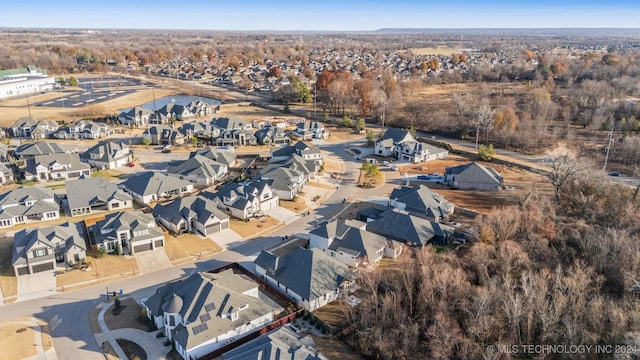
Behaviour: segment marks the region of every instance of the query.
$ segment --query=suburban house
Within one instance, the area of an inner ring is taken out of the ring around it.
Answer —
[[[233,149],[221,149],[211,146],[207,146],[202,149],[194,151],[190,153],[189,158],[195,157],[197,155],[203,156],[217,162],[225,165],[229,168],[233,167],[236,163],[237,157]]]
[[[7,145],[1,142],[0,143],[0,162],[4,162],[9,160],[9,150]]]
[[[178,130],[185,135],[186,138],[190,138],[194,136],[201,138],[206,138],[210,139],[213,135],[213,127],[210,123],[204,122],[190,122],[181,125]]]
[[[234,272],[233,268],[216,273],[208,273],[198,272],[185,279],[167,284],[157,290],[153,296],[142,300],[142,304],[149,319],[153,320],[157,328],[162,329],[167,339],[173,343],[177,352],[186,360],[200,358],[251,333],[258,331],[272,323],[276,312],[282,310],[261,299],[267,298],[262,292],[258,283],[242,274]]]
[[[67,222],[61,225],[21,230],[15,234],[13,249],[12,264],[16,276],[31,274],[67,267],[79,263],[86,258],[86,245],[82,223],[73,223]]]
[[[142,137],[148,139],[151,144],[158,145],[177,145],[175,146],[183,145],[185,141],[185,136],[179,131],[168,126],[164,125],[154,125],[147,128],[143,133]]]
[[[217,181],[223,178],[228,173],[228,169],[227,165],[221,163],[201,155],[196,155],[186,160],[171,161],[167,168],[167,175],[190,181],[198,185],[207,187],[212,185]]]
[[[97,211],[106,211],[126,209],[133,207],[132,196],[117,188],[117,186],[100,177],[93,178],[82,178],[75,180],[67,181],[65,185],[66,191],[66,200],[63,202],[68,209],[71,216],[78,216],[95,213]]]
[[[275,162],[285,161],[289,159],[294,155],[298,155],[307,160],[312,160],[318,162],[322,166],[322,157],[320,149],[317,145],[309,145],[299,140],[296,144],[273,149],[270,154],[270,161]]]
[[[214,201],[203,195],[193,195],[177,199],[167,204],[157,204],[153,210],[153,214],[160,223],[166,228],[175,234],[180,234],[184,232],[200,233],[205,236],[229,228],[229,216],[217,208],[217,204]]]
[[[87,120],[79,120],[67,126],[59,128],[53,135],[55,137],[59,139],[97,139],[111,136],[114,132],[113,128],[106,124]]]
[[[366,223],[366,230],[384,237],[405,243],[412,246],[424,246],[428,244],[444,245],[449,243],[453,238],[454,228],[443,224],[431,221],[421,217],[414,216],[405,211],[394,209],[390,209],[380,214],[378,219]]]
[[[213,136],[216,136],[215,144],[219,146],[239,146],[256,145],[257,143],[256,137],[252,131],[252,126],[250,122],[247,122],[236,116],[228,116],[230,117],[216,118],[211,121],[211,124],[214,128]]]
[[[25,144],[18,146],[14,152],[15,157],[21,159],[26,160],[41,155],[57,154],[68,153],[77,153],[78,149],[73,147],[63,146],[56,143],[45,141],[38,141],[30,143]]]
[[[282,161],[276,161],[270,160],[268,165],[265,166],[260,172],[265,174],[271,171],[275,168],[284,168],[288,169],[295,170],[302,172],[307,180],[314,179],[320,171],[322,166],[321,163],[315,160],[306,160],[302,157],[296,154],[295,154],[286,160]]]
[[[186,194],[190,193],[194,191],[193,183],[163,174],[151,171],[139,173],[129,177],[129,178],[117,186],[131,195],[138,202],[146,204],[175,196],[181,197]]]
[[[59,125],[54,121],[37,120],[30,117],[24,117],[17,120],[11,128],[12,137],[28,138],[35,139],[43,139],[50,136],[58,129]]]
[[[138,210],[132,211],[119,212],[106,215],[104,220],[96,222],[91,228],[92,243],[100,248],[105,248],[108,253],[115,252],[124,255],[133,255],[142,252],[165,246],[164,233],[161,228],[157,226],[153,217],[151,214],[146,214]]]
[[[124,111],[119,114],[118,119],[122,125],[131,125],[138,126],[148,124],[150,116],[153,114],[153,111],[149,109],[141,107],[135,107],[131,109]]]
[[[398,159],[416,163],[445,158],[448,156],[448,151],[443,149],[438,148],[425,143],[418,142],[413,135],[409,131],[396,128],[388,128],[381,139],[375,142],[374,154],[383,157],[393,156]]]
[[[71,154],[67,153],[58,154],[42,155],[26,160],[26,165],[24,169],[24,179],[29,180],[47,181],[48,180],[60,180],[73,178],[77,178],[83,175],[89,176],[91,173],[91,169],[89,165],[80,161],[79,155],[75,153]]]
[[[295,135],[302,138],[303,140],[320,139],[324,139],[329,137],[329,132],[325,129],[323,124],[317,121],[303,121],[298,123],[294,132]]]
[[[503,178],[500,174],[490,167],[486,167],[476,162],[471,162],[473,163],[450,167],[446,167],[444,175],[444,183],[456,189],[471,190],[499,190],[503,182]]]
[[[122,141],[104,141],[90,148],[81,154],[81,160],[91,165],[100,169],[112,169],[123,166],[132,161],[133,155],[129,146],[129,145]]]
[[[283,243],[262,251],[255,260],[256,274],[262,277],[270,284],[295,301],[309,311],[314,311],[325,305],[334,301],[340,296],[342,290],[349,287],[355,276],[346,265],[317,248],[305,249],[297,244],[300,238],[293,241]]]
[[[222,355],[222,360],[270,359],[279,360],[291,359],[292,360],[328,360],[330,359],[319,352],[314,341],[310,335],[301,335],[297,334],[289,327],[283,326],[237,347],[227,352]]]
[[[293,200],[296,195],[305,188],[307,182],[307,178],[303,172],[298,170],[279,167],[273,167],[266,173],[261,172],[260,179],[268,184],[279,199],[286,200]]]
[[[255,132],[255,136],[259,145],[286,145],[290,144],[291,140],[283,129],[273,125],[269,124],[261,128]]]
[[[242,219],[247,219],[258,215],[263,214],[279,205],[279,200],[277,195],[275,194],[267,183],[263,181],[254,180],[248,183],[229,183],[213,194],[214,199],[217,203],[219,208],[224,209],[230,212],[232,216]]]
[[[188,107],[171,102],[159,108],[156,112],[168,118],[175,120],[179,120],[181,121],[190,119],[196,116],[190,111]]]
[[[0,184],[5,184],[10,183],[15,181],[13,165],[10,164],[0,163]]]
[[[54,220],[59,218],[59,207],[54,198],[53,190],[48,188],[36,187],[22,187],[0,194],[0,228],[5,228],[20,224],[42,221]]]
[[[414,187],[401,186],[403,187],[392,190],[389,201],[389,206],[401,210],[405,210],[421,217],[425,217],[434,221],[441,221],[445,219],[454,212],[454,204],[448,201],[441,195],[422,185]]]
[[[365,230],[366,223],[355,220],[347,220],[340,219],[321,223],[318,226],[309,232],[310,238],[309,246],[312,248],[317,248],[347,265],[356,268],[361,265],[377,265],[383,257],[395,258],[399,255],[394,249],[398,248],[398,244],[389,244],[389,241],[384,237]]]

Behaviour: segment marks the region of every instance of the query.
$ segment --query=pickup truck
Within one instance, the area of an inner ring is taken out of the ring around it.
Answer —
[[[418,175],[416,179],[426,181],[440,183],[443,181],[443,177],[441,175],[435,174],[430,174],[428,175]]]

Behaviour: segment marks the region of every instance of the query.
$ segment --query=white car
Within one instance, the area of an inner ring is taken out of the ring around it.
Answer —
[[[388,161],[384,161],[383,164],[385,166],[390,166],[390,163]]]

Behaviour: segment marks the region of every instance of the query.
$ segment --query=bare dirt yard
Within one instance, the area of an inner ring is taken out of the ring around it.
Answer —
[[[17,295],[17,278],[11,264],[13,249],[13,237],[7,237],[3,238],[0,238],[0,262],[1,266],[0,271],[0,287],[5,298]]]
[[[269,216],[265,216],[261,219],[253,219],[253,218],[246,222],[242,220],[238,219],[230,219],[230,228],[244,238],[252,237],[254,235],[260,232],[279,224],[279,221]]]
[[[27,318],[19,318],[0,323],[0,334],[4,335],[0,337],[0,349],[2,349],[0,357],[3,359],[25,359],[37,355],[37,350],[35,344],[36,337],[41,337],[44,352],[52,348],[52,341],[51,336],[47,333],[48,325],[44,322],[38,320],[37,323],[41,330],[36,332],[36,329],[29,324],[33,319]]]
[[[288,201],[290,200],[280,200],[280,201],[279,205],[282,207],[294,212],[299,213],[306,209],[307,205],[305,200],[303,196],[297,196],[294,200]]]
[[[165,251],[172,262],[203,253],[221,252],[220,246],[210,239],[206,238],[200,238],[198,235],[190,233],[186,233],[176,237],[172,235],[167,235],[165,238]]]
[[[68,271],[65,273],[56,276],[56,282],[58,287],[63,286],[69,286],[75,284],[92,281],[85,286],[91,286],[97,284],[93,281],[101,282],[110,280],[112,275],[118,275],[121,277],[130,277],[135,275],[135,271],[139,273],[138,263],[134,258],[126,256],[106,255],[100,258],[95,258],[95,251],[88,251],[87,256],[87,263],[89,267],[88,271],[76,269]],[[109,279],[104,279],[108,277]]]
[[[548,180],[542,176],[512,167],[481,162],[485,166],[494,168],[504,179],[504,186],[513,188],[513,190],[485,191],[457,190],[451,189],[447,186],[426,182],[413,182],[412,185],[423,184],[444,196],[448,200],[452,202],[457,206],[480,212],[487,212],[493,209],[515,204],[530,192],[541,195],[551,195],[553,190]],[[438,160],[412,165],[405,165],[399,170],[407,174],[429,174],[433,173],[442,174],[447,166],[456,166],[469,163],[468,159],[458,156],[451,156],[447,159]]]
[[[262,120],[268,118],[282,118],[283,114],[279,112],[274,111],[255,106],[250,105],[238,104],[225,104],[220,107],[220,109],[215,116],[222,117],[232,115],[238,116],[247,121]]]

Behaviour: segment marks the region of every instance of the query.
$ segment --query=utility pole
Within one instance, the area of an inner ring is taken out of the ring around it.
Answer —
[[[612,132],[611,130],[608,134],[608,144],[606,148],[606,153],[604,165],[603,170],[606,172],[607,165],[611,147],[614,141],[613,136],[613,125],[612,128]]]

